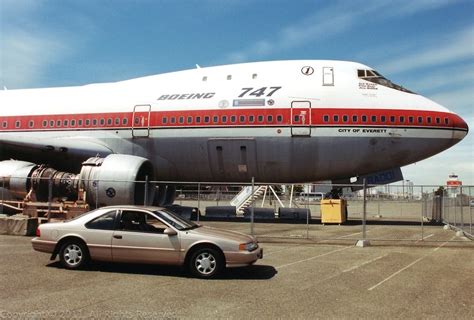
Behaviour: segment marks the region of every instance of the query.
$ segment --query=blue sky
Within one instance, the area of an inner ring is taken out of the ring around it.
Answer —
[[[204,66],[252,61],[290,59],[332,59],[358,61],[373,67],[393,81],[443,104],[463,117],[474,131],[474,0],[331,1],[187,0],[81,0],[0,0],[0,85],[10,89],[78,85],[96,82],[116,81],[146,75],[191,68],[197,64]],[[438,155],[403,169],[405,177],[417,184],[443,184],[451,171],[459,174],[464,183],[474,185],[474,140],[472,131],[460,144]]]

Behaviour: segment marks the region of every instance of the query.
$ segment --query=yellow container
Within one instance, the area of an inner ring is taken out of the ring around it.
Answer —
[[[321,215],[321,221],[323,224],[330,223],[335,223],[339,224],[344,223],[347,219],[347,204],[346,200],[342,199],[325,199],[320,201]]]

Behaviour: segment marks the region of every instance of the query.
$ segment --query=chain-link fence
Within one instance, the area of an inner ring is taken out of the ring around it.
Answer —
[[[22,213],[50,218],[70,218],[62,213],[76,210],[82,205],[83,211],[109,204],[131,204],[120,202],[122,192],[135,192],[133,196],[128,195],[122,199],[133,199],[139,203],[153,203],[166,206],[176,212],[194,220],[206,220],[217,226],[226,222],[225,227],[262,237],[343,240],[351,239],[410,240],[416,241],[429,239],[429,234],[425,234],[425,226],[444,224],[461,231],[472,238],[472,226],[474,206],[473,186],[466,186],[453,188],[446,186],[416,186],[406,180],[404,183],[381,186],[312,184],[300,185],[279,185],[253,184],[192,183],[149,181],[88,181],[90,194],[79,194],[70,199],[57,197],[55,193],[63,186],[56,186],[52,179],[46,182],[49,190],[42,196],[48,199],[42,202],[35,199],[34,194],[28,193],[25,201],[9,191],[3,178],[1,193],[1,213]],[[388,233],[386,226],[396,227],[396,232]],[[134,188],[120,188],[123,184]]]

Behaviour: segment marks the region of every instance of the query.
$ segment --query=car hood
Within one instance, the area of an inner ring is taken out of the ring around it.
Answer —
[[[210,237],[224,238],[228,240],[232,240],[241,243],[247,243],[251,241],[256,241],[252,236],[237,232],[214,228],[205,226],[201,226],[201,227],[191,230],[193,234],[201,236]]]

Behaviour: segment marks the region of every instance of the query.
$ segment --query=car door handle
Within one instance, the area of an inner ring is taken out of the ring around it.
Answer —
[[[113,238],[118,239],[122,239],[122,235],[113,235]]]

